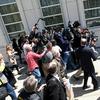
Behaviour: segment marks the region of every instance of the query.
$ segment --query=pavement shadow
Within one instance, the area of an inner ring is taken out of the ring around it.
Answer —
[[[77,84],[78,85],[82,84],[83,80],[83,76],[80,76],[79,79],[76,79],[72,76],[70,79],[70,83],[74,85]]]
[[[23,79],[27,78],[28,74],[27,76],[27,69],[25,65],[22,65],[24,66],[20,68],[21,75],[20,73],[20,76],[16,79],[20,80],[24,80]]]
[[[99,98],[96,99],[99,100],[100,100],[100,96]]]
[[[82,87],[73,87],[74,95],[74,97],[78,97],[88,93],[93,92],[93,90],[91,89],[87,90],[83,90]]]
[[[99,84],[98,84],[100,88],[100,76],[96,76],[97,79]]]
[[[94,92],[93,89],[83,90],[82,87],[73,87],[73,90],[75,94],[74,94],[75,97],[83,96],[82,95],[90,93],[90,92]],[[100,82],[100,76],[95,77],[97,78],[98,82]],[[99,83],[99,88],[100,88],[100,83]],[[97,100],[100,100],[100,97]],[[81,81],[79,80],[79,82]],[[73,83],[74,84],[75,82]],[[82,80],[82,78],[81,79]],[[78,82],[78,81],[77,81]],[[77,84],[78,84],[78,83]]]
[[[16,79],[21,80],[22,80],[27,78],[27,74],[22,74]]]
[[[20,68],[21,73],[24,74],[28,71],[27,70],[26,66],[24,66]]]

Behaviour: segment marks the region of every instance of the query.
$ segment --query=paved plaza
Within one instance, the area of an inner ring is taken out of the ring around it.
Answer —
[[[75,82],[72,81],[73,84],[72,84],[75,96],[75,100],[100,100],[100,60],[99,59],[96,61],[94,61],[95,69],[98,74],[96,75],[99,83],[99,89],[95,91],[93,91],[93,87],[91,82],[91,78],[88,79],[88,85],[90,85],[90,88],[87,90],[82,90],[83,82],[83,76],[82,74],[80,78],[82,78],[78,81],[73,81]],[[75,71],[69,74],[71,77],[75,72]]]
[[[75,100],[100,100],[100,89],[97,90],[95,91],[91,90],[93,89],[93,87],[91,83],[91,78],[89,78],[88,83],[91,87],[87,90],[82,90],[83,80],[83,74],[81,74],[80,79],[79,81],[74,81],[76,80],[72,79],[72,75],[77,71],[73,71],[73,72],[68,73],[69,78],[70,76],[71,84],[72,84],[75,96]],[[23,82],[26,77],[27,77],[26,72],[26,66],[24,65],[23,64],[21,68],[20,68],[22,72],[22,74],[21,75],[17,75],[16,72],[17,74],[16,70],[15,72],[15,76],[17,80],[17,84],[16,82],[17,89],[15,91],[17,95],[18,95],[20,91],[23,86]],[[96,75],[99,82],[99,88],[100,88],[100,59],[96,60],[98,61],[94,61],[94,64],[96,71],[98,74]],[[5,99],[7,100],[11,100],[9,96]]]

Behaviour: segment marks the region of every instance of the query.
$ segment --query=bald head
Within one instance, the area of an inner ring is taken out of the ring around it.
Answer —
[[[81,40],[81,46],[85,46],[87,42],[87,39],[83,38]]]

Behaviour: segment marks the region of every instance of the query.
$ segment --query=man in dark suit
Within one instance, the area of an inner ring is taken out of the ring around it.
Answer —
[[[56,73],[57,68],[56,70],[56,64],[54,63],[50,63],[49,67],[48,68],[48,73],[49,73],[46,79],[46,88],[44,90],[44,99],[42,100],[67,100],[66,91],[64,85],[60,80],[57,74]]]
[[[87,86],[88,77],[90,76],[92,79],[92,81],[94,88],[92,89],[97,90],[98,88],[98,83],[95,75],[95,71],[94,66],[92,61],[93,60],[91,59],[96,60],[96,57],[93,51],[90,47],[86,46],[87,40],[84,38],[82,38],[81,41],[81,46],[76,52],[77,56],[79,59],[80,67],[81,65],[84,72],[84,82],[83,89],[85,89],[89,87],[90,86]]]

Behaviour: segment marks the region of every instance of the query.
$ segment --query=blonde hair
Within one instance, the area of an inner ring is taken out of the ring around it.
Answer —
[[[6,51],[11,50],[12,52],[13,49],[10,45],[9,43],[7,46],[6,44]]]
[[[57,69],[57,63],[53,61],[51,63],[50,61],[49,68],[48,66],[47,70],[49,74],[53,74],[56,73]]]
[[[31,92],[36,91],[38,82],[36,78],[34,78],[36,77],[32,75],[28,77],[27,77],[23,84],[24,88],[27,92]]]

